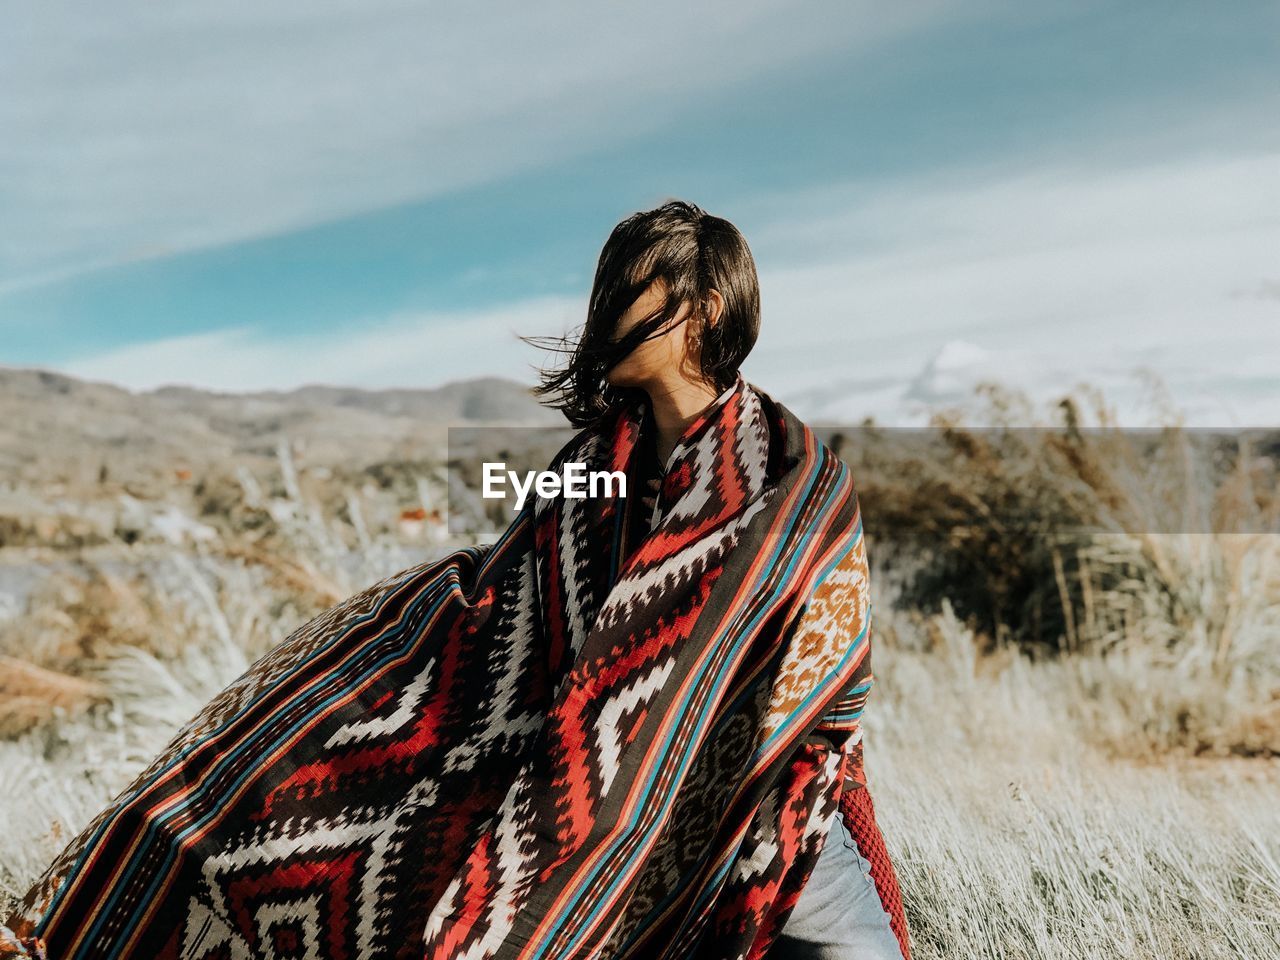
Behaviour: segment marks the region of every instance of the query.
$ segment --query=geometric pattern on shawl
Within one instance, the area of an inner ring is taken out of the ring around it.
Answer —
[[[621,497],[532,499],[491,547],[462,549],[387,577],[305,623],[200,711],[140,775],[74,839],[31,889],[11,927],[58,958],[384,958],[565,960],[592,957],[735,960],[764,956],[804,886],[839,803],[852,754],[837,739],[850,725],[838,706],[857,684],[869,623],[800,635],[797,626],[823,580],[862,539],[858,505],[847,467],[794,415],[741,378],[679,438],[660,489],[652,530],[623,556]],[[609,423],[578,433],[553,460],[627,471],[644,411],[625,407]]]

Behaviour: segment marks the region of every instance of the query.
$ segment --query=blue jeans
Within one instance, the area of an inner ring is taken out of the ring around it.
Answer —
[[[870,865],[859,853],[856,843],[837,814],[812,872],[777,941],[768,953],[769,960],[902,960],[901,950],[870,874]]]

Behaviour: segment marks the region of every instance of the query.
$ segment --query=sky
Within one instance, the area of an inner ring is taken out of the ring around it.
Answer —
[[[1043,405],[1083,383],[1099,389],[1122,422],[1152,423],[1162,391],[1188,424],[1214,426],[1280,425],[1280,4],[1273,2],[872,2],[586,3],[255,2],[114,3],[109,10],[50,0],[7,18],[0,53],[0,365],[41,367],[143,390],[175,382],[231,391],[323,384],[425,387],[468,376],[499,375],[530,382],[545,357],[518,336],[562,333],[582,322],[597,255],[615,222],[676,196],[733,221],[748,239],[760,273],[763,314],[760,340],[744,367],[748,377],[807,417],[914,424],[936,406],[967,402],[980,380],[1001,380]]]

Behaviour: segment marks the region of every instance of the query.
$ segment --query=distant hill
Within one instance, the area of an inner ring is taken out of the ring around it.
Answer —
[[[57,481],[92,481],[104,467],[117,476],[168,470],[179,464],[197,466],[217,460],[274,456],[280,443],[287,440],[298,455],[312,465],[368,462],[391,457],[418,458],[441,443],[448,425],[502,423],[562,426],[565,419],[537,403],[528,388],[510,380],[490,378],[453,382],[436,388],[371,390],[313,385],[286,391],[229,393],[170,386],[141,392],[37,368],[0,367],[0,484],[20,486]]]

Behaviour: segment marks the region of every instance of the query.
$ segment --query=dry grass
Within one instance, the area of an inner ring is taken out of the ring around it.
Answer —
[[[918,960],[967,957],[1049,960],[1085,957],[1144,958],[1272,958],[1280,952],[1280,760],[1161,757],[1118,759],[1109,750],[1141,705],[1110,698],[1139,684],[1147,665],[1127,660],[1034,663],[1019,653],[993,662],[979,653],[979,640],[947,611],[924,624],[933,639],[918,638],[917,647],[880,644],[878,682],[868,709],[868,766],[880,819],[901,877]],[[916,627],[894,622],[884,632],[902,636]],[[1102,698],[1089,700],[1081,694],[1092,685]],[[1090,721],[1108,717],[1101,730]]]
[[[929,551],[905,586],[907,604],[933,613],[942,597],[991,640],[1075,651],[1134,639],[1155,642],[1181,637],[1190,622],[1204,627],[1225,647],[1233,643],[1240,602],[1268,603],[1275,599],[1274,585],[1267,594],[1250,596],[1240,587],[1276,582],[1276,576],[1249,569],[1254,559],[1272,560],[1271,534],[1280,533],[1280,485],[1273,456],[1257,456],[1248,438],[1221,438],[1168,425],[1152,433],[1120,428],[1101,400],[1094,398],[1091,422],[1085,422],[1088,395],[1064,398],[1053,417],[1038,418],[1020,398],[989,384],[982,392],[987,406],[966,416],[980,426],[961,426],[957,414],[937,414],[931,429],[918,434],[867,429],[847,452],[864,500],[872,509],[872,526],[902,547],[902,560]],[[1209,533],[1231,536],[1195,546],[1194,537]]]
[[[953,415],[938,415],[933,430],[916,437],[867,430],[850,456],[879,558],[895,578],[897,608],[937,614],[944,602],[974,629],[981,651],[998,653],[1011,646],[1043,656],[1066,654],[1079,661],[1068,668],[1078,702],[1097,704],[1088,720],[1108,745],[1128,753],[1174,749],[1223,755],[1280,755],[1280,492],[1274,460],[1242,446],[1168,425],[1154,435],[1120,429],[1097,397],[1092,424],[1085,425],[1083,398],[1066,398],[1056,419],[1039,422],[1019,398],[990,385],[981,428],[959,426]]]
[[[50,723],[69,715],[79,714],[88,709],[95,700],[103,698],[106,689],[99,684],[55,670],[47,669],[15,657],[0,656],[0,737],[10,737],[45,723]]]

